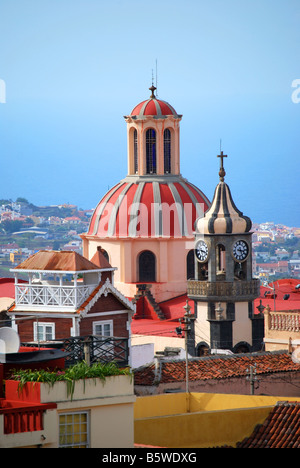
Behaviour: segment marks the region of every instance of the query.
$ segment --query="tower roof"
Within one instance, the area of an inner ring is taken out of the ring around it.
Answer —
[[[130,117],[140,118],[144,118],[147,116],[154,116],[158,118],[163,118],[167,116],[172,116],[176,118],[180,118],[180,117],[172,106],[167,102],[157,98],[153,92],[157,89],[152,85],[151,89],[152,93],[149,99],[141,102],[137,105],[133,109],[130,114]]]
[[[226,173],[223,166],[223,158],[226,157],[221,150],[220,159],[220,168],[219,175],[220,181],[216,188],[211,206],[203,218],[198,219],[196,223],[196,230],[198,233],[209,234],[220,234],[245,233],[250,231],[252,224],[250,218],[244,215],[236,206],[232,198],[231,192],[229,186],[224,181]]]
[[[70,251],[51,251],[41,250],[31,256],[19,265],[14,268],[17,270],[26,270],[31,271],[35,270],[46,271],[58,271],[75,272],[82,271],[80,272],[95,270],[99,270],[99,267],[87,259],[76,252]]]

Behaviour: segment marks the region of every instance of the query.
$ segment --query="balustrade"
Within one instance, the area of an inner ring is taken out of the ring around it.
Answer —
[[[37,306],[73,308],[79,307],[88,297],[97,285],[87,285],[67,286],[39,284],[20,284],[15,287],[16,295],[15,299],[16,301],[16,306]]]
[[[285,312],[280,311],[276,312],[269,312],[269,329],[272,330],[283,331],[294,332],[296,333],[300,331],[300,310],[295,311]]]
[[[203,296],[204,298],[209,297],[209,298],[216,297],[244,297],[258,297],[260,290],[260,283],[258,279],[254,279],[249,281],[236,281],[232,282],[218,281],[214,282],[193,280],[188,280],[187,291],[189,296],[195,297],[199,297]]]

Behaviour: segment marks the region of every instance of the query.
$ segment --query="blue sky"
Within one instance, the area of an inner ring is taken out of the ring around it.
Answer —
[[[106,190],[127,175],[127,155],[126,126],[123,116],[129,114],[136,104],[149,97],[153,69],[158,68],[157,90],[158,97],[169,102],[183,117],[181,124],[181,174],[196,185],[211,199],[218,180],[220,138],[224,152],[229,157],[225,160],[226,178],[237,207],[256,222],[271,221],[299,227],[300,72],[300,0],[155,0],[151,2],[131,0],[0,0],[0,80],[6,84],[5,102],[0,102],[0,155],[1,173],[0,198],[16,198],[21,196],[38,205],[72,203],[84,209],[94,208]]]

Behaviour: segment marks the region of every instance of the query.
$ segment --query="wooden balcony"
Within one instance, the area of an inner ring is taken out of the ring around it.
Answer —
[[[236,281],[232,282],[220,281],[215,282],[192,280],[188,280],[187,285],[187,292],[189,297],[200,301],[211,300],[211,301],[230,300],[234,299],[240,301],[247,300],[252,300],[259,296],[260,292],[260,281],[257,279],[253,279],[249,281]]]
[[[72,286],[65,285],[41,284],[17,284],[15,288],[15,297],[16,309],[27,310],[39,309],[56,310],[76,310],[89,296],[96,286],[97,285],[70,285]]]

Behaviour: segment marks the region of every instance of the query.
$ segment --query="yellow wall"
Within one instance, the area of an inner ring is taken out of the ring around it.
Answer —
[[[200,447],[210,447],[226,445],[233,446],[238,442],[251,435],[257,424],[262,424],[275,404],[280,400],[286,401],[287,397],[275,397],[239,395],[190,393],[190,398],[183,392],[178,394],[166,394],[147,397],[137,397],[135,404],[135,443],[165,447]],[[185,411],[189,406],[190,412]],[[292,400],[300,401],[300,398]]]

